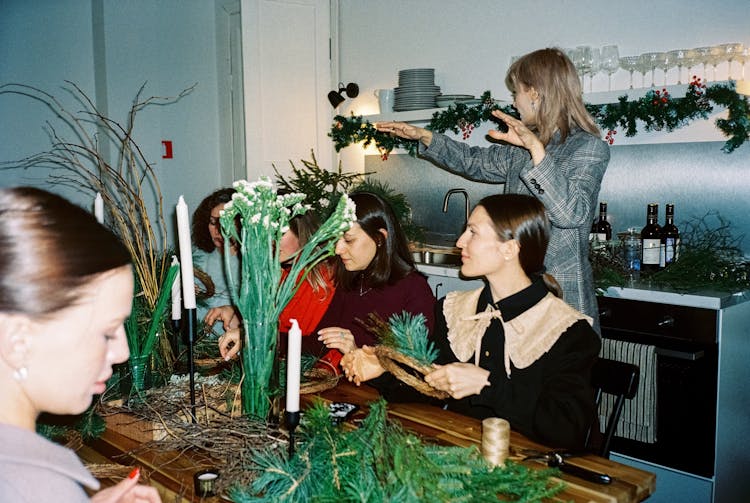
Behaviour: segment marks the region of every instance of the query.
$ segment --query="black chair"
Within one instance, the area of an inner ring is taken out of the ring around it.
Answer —
[[[635,365],[610,359],[598,358],[592,368],[592,382],[595,393],[596,412],[587,436],[586,449],[608,459],[610,451],[610,444],[616,430],[626,399],[632,399],[636,394],[639,381],[639,367]],[[604,393],[615,396],[614,405],[609,415],[603,436],[598,435],[598,410]],[[595,442],[597,436],[601,437]]]

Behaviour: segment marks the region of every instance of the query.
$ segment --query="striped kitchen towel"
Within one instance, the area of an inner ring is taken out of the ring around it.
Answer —
[[[656,439],[656,414],[657,394],[656,377],[656,351],[655,346],[604,338],[602,340],[601,357],[637,365],[640,370],[640,378],[637,392],[634,398],[625,402],[615,435],[621,437],[647,443],[654,443]],[[600,405],[599,412],[600,425],[605,426],[610,412],[614,403],[614,397],[604,394]]]

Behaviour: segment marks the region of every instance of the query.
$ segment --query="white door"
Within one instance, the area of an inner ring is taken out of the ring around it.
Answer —
[[[301,167],[300,159],[310,159],[313,150],[320,166],[329,169],[333,168],[333,145],[327,134],[332,116],[327,94],[331,87],[329,46],[330,28],[330,0],[241,0],[245,103],[245,117],[247,160],[247,179],[252,180],[263,174],[274,178],[274,165],[284,176],[291,172],[290,161]]]
[[[244,113],[244,103],[241,18],[240,9],[240,0],[216,0],[217,65],[219,98],[220,155],[221,165],[220,173],[222,186],[230,186],[233,181],[247,178],[246,163]]]

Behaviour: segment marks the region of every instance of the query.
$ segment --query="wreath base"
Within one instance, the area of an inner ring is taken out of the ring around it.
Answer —
[[[376,346],[374,351],[381,365],[385,369],[401,381],[425,395],[440,399],[446,399],[450,397],[448,393],[434,388],[425,382],[423,378],[418,377],[408,372],[401,367],[399,363],[408,367],[424,375],[433,371],[433,367],[423,365],[412,358],[405,355],[387,346]]]

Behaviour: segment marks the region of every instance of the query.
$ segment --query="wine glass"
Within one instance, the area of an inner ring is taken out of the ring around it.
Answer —
[[[695,56],[695,51],[687,49],[680,49],[678,50],[673,50],[668,52],[669,57],[675,62],[678,70],[678,78],[677,83],[678,85],[682,84],[681,78],[681,74],[683,66],[687,68],[689,73],[690,65]]]
[[[620,67],[629,72],[630,76],[630,80],[629,89],[633,89],[633,75],[635,70],[639,69],[639,56],[626,56],[619,58]]]
[[[651,87],[655,87],[655,70],[658,66],[659,52],[648,52],[640,55],[640,61],[644,75],[644,80],[645,82],[645,74],[647,71],[651,71]],[[646,87],[644,82],[643,87]]]
[[[657,58],[656,63],[658,68],[662,70],[664,74],[663,85],[666,86],[667,84],[667,72],[671,67],[673,62],[672,58],[668,52],[659,52]]]
[[[741,61],[742,63],[740,80],[745,80],[745,65],[750,59],[750,48],[746,47],[739,53],[738,53],[736,58],[739,62]]]
[[[695,49],[698,55],[699,62],[703,64],[703,73],[704,81],[708,81],[707,64],[713,64],[714,56],[719,53],[719,48],[714,46],[707,46],[705,47],[700,47]]]
[[[618,46],[614,45],[608,45],[601,48],[601,53],[600,62],[602,70],[608,74],[608,91],[611,91],[611,76],[620,66]]]
[[[710,61],[713,69],[713,75],[712,80],[715,81],[717,80],[717,66],[723,61],[725,61],[725,55],[723,47],[718,45],[716,46],[712,46]]]
[[[602,68],[601,59],[601,54],[600,49],[592,46],[591,51],[592,58],[591,59],[591,67],[589,71],[590,78],[589,85],[589,92],[593,92],[593,79],[596,74],[600,72]]]
[[[575,47],[573,53],[574,57],[573,62],[580,75],[582,88],[583,86],[584,75],[590,71],[593,62],[592,55],[592,48],[589,46],[582,46],[584,45]]]
[[[741,54],[744,48],[742,43],[730,43],[726,44],[722,44],[718,47],[722,48],[728,63],[728,69],[727,80],[732,80],[732,75],[731,71],[732,61],[737,58],[738,54]]]

